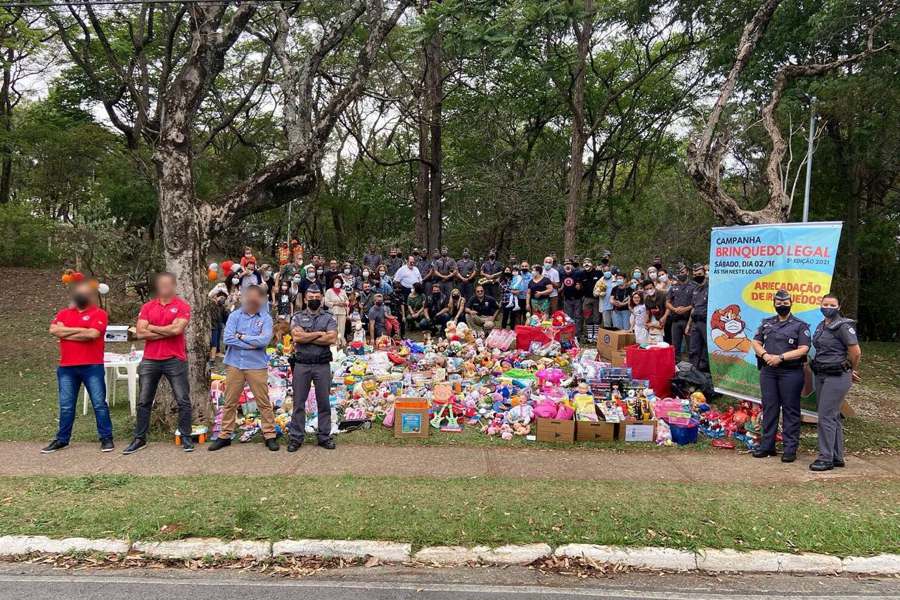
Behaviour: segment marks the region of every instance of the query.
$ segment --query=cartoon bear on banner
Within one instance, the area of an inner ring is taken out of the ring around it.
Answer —
[[[713,341],[721,350],[728,352],[735,352],[746,353],[750,351],[751,343],[745,332],[746,324],[741,318],[741,308],[734,303],[723,308],[717,309],[713,312],[710,322]]]

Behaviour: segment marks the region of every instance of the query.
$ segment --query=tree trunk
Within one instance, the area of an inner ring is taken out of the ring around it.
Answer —
[[[11,78],[11,62],[12,48],[8,52],[10,58],[4,63],[2,87],[0,85],[0,127],[2,127],[2,143],[0,143],[0,204],[5,204],[9,202],[11,195],[13,162],[12,161],[12,142],[11,138],[12,130],[12,103],[10,98]]]
[[[440,249],[442,242],[442,99],[443,92],[442,79],[442,39],[440,31],[436,31],[426,47],[426,94],[428,98],[429,110],[430,165],[429,178],[429,218],[428,251],[429,257],[434,250]]]
[[[574,256],[576,252],[578,223],[581,201],[581,191],[584,172],[583,158],[586,140],[585,123],[585,83],[587,63],[587,57],[590,52],[594,13],[593,0],[585,0],[583,8],[584,12],[580,25],[574,27],[577,38],[577,60],[573,74],[573,89],[570,101],[572,112],[572,130],[570,144],[570,164],[568,176],[568,190],[566,202],[566,215],[564,227],[564,256],[569,257]]]
[[[208,424],[212,416],[209,398],[209,373],[206,360],[209,350],[210,323],[207,311],[202,309],[208,304],[204,289],[208,288],[205,259],[209,243],[209,228],[205,218],[198,209],[199,203],[195,196],[189,141],[185,140],[182,145],[157,148],[154,157],[157,167],[159,207],[164,255],[167,270],[176,276],[178,293],[193,308],[186,335],[193,420],[194,424]],[[170,393],[165,393],[157,401],[161,409],[156,413],[166,427],[170,427],[177,409]]]
[[[419,137],[418,143],[419,149],[419,162],[415,189],[414,208],[415,244],[421,248],[428,248],[428,208],[429,200],[428,195],[430,171],[429,160],[430,152],[429,131],[425,115],[426,102],[423,97],[420,103],[422,107],[418,123]]]

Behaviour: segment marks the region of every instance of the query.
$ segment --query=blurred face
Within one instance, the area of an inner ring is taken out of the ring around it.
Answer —
[[[158,296],[165,299],[173,297],[175,294],[175,278],[169,275],[158,276],[156,283],[156,290]]]
[[[824,297],[821,303],[821,308],[830,308],[839,309],[840,307],[838,300],[836,298]]]
[[[83,309],[90,305],[94,300],[94,291],[89,283],[83,281],[76,284],[72,289],[71,297],[72,301],[78,308]]]
[[[249,314],[255,314],[261,309],[264,299],[262,291],[257,288],[250,288],[242,295],[242,306],[245,312]]]
[[[382,294],[381,295],[380,293],[375,295],[374,300],[375,305],[382,305],[384,301]]]
[[[573,271],[573,267],[571,264],[568,264],[564,265],[564,270],[566,273],[570,273]]]

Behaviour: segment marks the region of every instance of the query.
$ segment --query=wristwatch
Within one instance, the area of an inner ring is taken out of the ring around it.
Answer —
[[[783,361],[785,360],[784,355],[785,354],[780,354],[779,357],[780,361],[784,362]]]

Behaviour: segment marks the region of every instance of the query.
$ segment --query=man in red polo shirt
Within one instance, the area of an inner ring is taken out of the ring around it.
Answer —
[[[72,304],[67,308],[60,310],[51,322],[49,333],[59,339],[60,359],[57,370],[59,402],[59,426],[55,439],[41,451],[46,454],[65,448],[69,443],[74,422],[78,395],[81,384],[85,386],[92,402],[102,451],[108,452],[114,449],[112,427],[106,397],[104,358],[104,337],[108,322],[107,313],[95,304],[95,292],[88,282],[82,281],[72,287]]]
[[[195,450],[191,439],[192,419],[185,337],[184,333],[190,318],[190,305],[176,295],[176,279],[173,273],[164,272],[157,275],[154,282],[157,297],[141,307],[136,326],[136,336],[145,341],[143,358],[139,366],[140,388],[134,437],[132,443],[124,450],[124,454],[131,454],[146,446],[146,437],[149,429],[150,417],[160,378],[165,377],[169,381],[178,407],[178,426],[183,450],[189,452]]]

